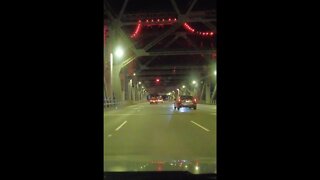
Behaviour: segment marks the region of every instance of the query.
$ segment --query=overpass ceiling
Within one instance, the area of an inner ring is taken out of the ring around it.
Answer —
[[[217,60],[209,54],[193,54],[191,55],[186,53],[185,55],[165,56],[142,56],[135,59],[124,68],[127,72],[127,76],[132,76],[132,72],[136,72],[136,78],[144,83],[146,87],[152,87],[156,77],[160,77],[163,86],[174,86],[183,83],[191,78],[197,76],[200,80],[213,70],[208,67]],[[144,21],[149,18],[178,18],[178,15],[170,0],[128,0],[120,20],[123,24],[121,28],[128,38],[135,30],[138,20]],[[213,50],[216,46],[216,40],[215,36],[210,38],[196,35],[186,31],[181,25],[180,27],[158,42],[145,52],[155,52],[190,51]],[[199,31],[211,31],[216,32],[216,0],[198,0],[194,5],[189,14],[189,18],[194,20],[187,23]],[[143,26],[141,32],[137,38],[131,40],[136,49],[143,49],[145,46],[170,29],[173,25],[166,25],[162,26]],[[126,0],[104,0],[107,7],[107,11],[117,18]],[[194,0],[174,0],[181,14],[185,14]],[[169,73],[177,69],[176,74]],[[109,16],[104,17],[108,20]]]

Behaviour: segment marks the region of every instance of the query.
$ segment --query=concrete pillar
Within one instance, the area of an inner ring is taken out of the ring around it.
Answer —
[[[134,88],[133,86],[132,90],[133,102],[137,101],[136,100],[136,86],[134,84]]]
[[[114,64],[113,66],[112,81],[112,86],[113,94],[115,97],[117,101],[121,101],[123,99],[122,95],[123,97],[123,91],[121,85],[120,73],[121,67],[117,65]]]
[[[210,102],[210,83],[207,82],[205,86],[205,101],[208,105]]]
[[[132,84],[133,84],[132,91],[132,99],[134,103],[136,100],[136,90],[137,86],[133,80],[131,81],[133,81]]]
[[[140,98],[139,93],[140,93],[139,89],[139,85],[137,83],[136,86],[136,101],[140,101]]]
[[[125,101],[125,90],[122,90],[122,101]]]
[[[106,96],[109,97],[113,96],[112,95],[111,80],[110,63],[110,55],[109,51],[105,50],[107,49],[105,47],[104,62],[104,83],[106,92]]]
[[[138,91],[139,93],[137,82],[135,85],[135,100],[138,101],[139,101],[138,95]]]
[[[132,80],[130,79],[127,84],[128,84],[128,101],[131,101],[132,99]]]
[[[214,88],[213,97],[214,101],[216,101],[217,95],[217,86],[216,84]]]
[[[105,75],[104,77],[104,90],[103,88],[104,92],[104,99],[108,98],[107,97],[107,86],[105,78]]]
[[[113,43],[112,42],[114,37],[113,28],[108,23],[108,34],[105,40],[104,49],[104,74],[105,82],[107,89],[106,88],[107,92],[106,93],[107,97],[112,98],[112,92],[113,94],[112,88],[112,84],[111,80],[112,74],[112,61],[113,55],[111,55],[112,53],[112,47]],[[106,24],[105,25],[106,27]]]

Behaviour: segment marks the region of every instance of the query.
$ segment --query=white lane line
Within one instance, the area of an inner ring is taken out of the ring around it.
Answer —
[[[192,121],[189,122],[193,123],[203,129],[207,131],[207,132],[211,131],[202,126]]]
[[[117,131],[123,126],[123,125],[127,123],[127,121],[123,122],[117,129],[114,130]]]

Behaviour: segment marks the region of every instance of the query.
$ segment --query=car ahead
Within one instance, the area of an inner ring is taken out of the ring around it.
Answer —
[[[157,100],[158,103],[164,103],[164,102],[163,98],[159,97]]]
[[[151,99],[150,97],[150,101],[149,99],[150,104],[157,104],[158,103],[157,98],[153,97]]]
[[[174,109],[178,109],[178,110],[182,107],[186,107],[193,108],[195,110],[197,109],[197,105],[196,98],[195,98],[192,96],[182,95],[184,96],[179,96],[179,97],[175,99],[174,105]]]

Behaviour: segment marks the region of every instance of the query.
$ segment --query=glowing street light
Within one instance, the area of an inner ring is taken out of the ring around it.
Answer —
[[[182,88],[185,88],[185,85],[183,85]]]
[[[139,86],[141,84],[140,80],[139,82]]]
[[[136,76],[136,73],[133,73],[133,76]]]
[[[196,84],[196,83],[195,79],[193,82],[192,80],[192,84]]]
[[[198,171],[199,170],[199,166],[195,166],[195,170]]]
[[[121,47],[117,47],[115,51],[115,55],[119,58],[121,58],[123,56],[124,52],[122,48]]]

